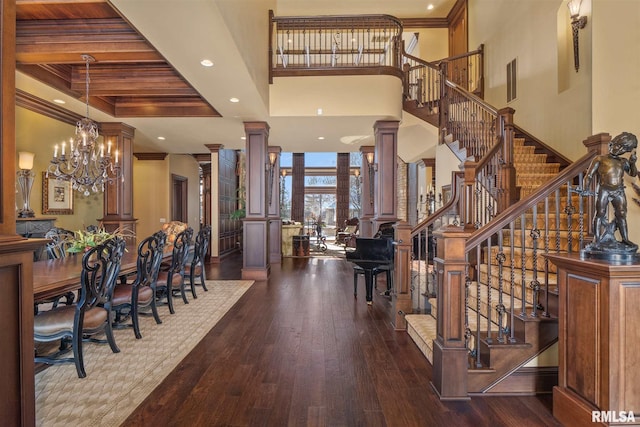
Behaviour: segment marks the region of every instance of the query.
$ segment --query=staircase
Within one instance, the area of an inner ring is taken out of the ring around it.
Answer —
[[[538,366],[535,359],[545,352],[543,359],[555,361],[557,350],[554,346],[558,338],[558,297],[555,267],[544,259],[543,253],[579,252],[585,223],[585,215],[572,213],[583,205],[579,195],[566,189],[549,187],[549,183],[569,164],[567,160],[553,152],[545,153],[544,147],[523,132],[517,132],[513,142],[513,163],[516,173],[517,199],[524,203],[527,199],[537,195],[541,201],[528,208],[500,227],[497,233],[482,241],[476,248],[467,252],[467,258],[470,265],[465,288],[465,310],[464,321],[468,354],[467,390],[469,394],[528,394],[549,392],[557,382],[557,360],[555,366]],[[427,313],[405,315],[408,333],[428,360],[433,364],[433,342],[436,338],[437,327],[438,299],[436,295],[424,294],[428,298]],[[424,265],[425,260],[412,260],[412,275],[414,282],[429,281],[424,272],[433,267]],[[467,154],[456,147],[461,161]],[[423,289],[429,286],[411,284],[413,289]],[[579,171],[578,176],[569,180],[582,179]],[[542,198],[540,191],[548,195]]]

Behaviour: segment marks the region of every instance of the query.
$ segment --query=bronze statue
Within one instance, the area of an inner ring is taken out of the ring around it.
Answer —
[[[637,176],[638,171],[636,165],[637,158],[636,153],[638,142],[636,136],[628,132],[624,132],[609,141],[609,154],[596,157],[592,162],[587,171],[583,186],[585,190],[589,188],[591,182],[595,177],[596,189],[595,193],[583,193],[595,195],[595,214],[593,220],[593,227],[594,241],[585,248],[584,253],[610,259],[609,254],[635,254],[639,246],[629,240],[627,218],[627,203],[625,191],[624,178],[625,173],[632,177]],[[608,208],[610,203],[613,208],[613,218],[609,222]],[[616,240],[615,234],[616,228],[620,235],[621,241]],[[632,152],[628,159],[621,155]]]

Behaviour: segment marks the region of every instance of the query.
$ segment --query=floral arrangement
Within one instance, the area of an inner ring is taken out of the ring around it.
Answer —
[[[73,253],[77,253],[84,252],[111,239],[118,237],[127,238],[135,238],[135,233],[131,230],[118,228],[111,232],[106,231],[104,228],[94,228],[96,229],[80,230],[74,232],[74,238],[69,240],[69,245],[66,252]]]

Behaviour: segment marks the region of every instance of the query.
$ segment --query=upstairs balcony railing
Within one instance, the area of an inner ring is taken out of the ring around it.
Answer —
[[[379,73],[386,68],[388,73],[400,73],[401,44],[402,25],[399,19],[386,15],[330,16],[296,17],[275,17],[271,12],[270,53],[270,63],[271,77],[317,74],[320,70],[324,76],[331,73],[342,74],[354,74]]]

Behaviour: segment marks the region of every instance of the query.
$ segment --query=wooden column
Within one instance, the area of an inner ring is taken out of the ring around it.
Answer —
[[[243,221],[243,260],[242,279],[267,280],[270,273],[268,236],[269,238],[267,195],[267,167],[268,157],[267,153],[269,125],[265,122],[245,122],[246,144],[246,216]]]
[[[107,230],[113,230],[117,228],[132,230],[135,234],[137,220],[133,216],[133,184],[134,180],[133,171],[133,142],[135,130],[134,128],[123,123],[101,123],[100,128],[105,141],[110,141],[112,144],[112,150],[118,150],[123,179],[116,180],[113,184],[105,185],[104,196],[104,205],[103,210],[104,216],[99,220]]]
[[[518,201],[518,191],[516,183],[516,170],[514,164],[514,122],[513,116],[515,112],[514,108],[507,107],[498,111],[499,119],[503,121],[505,133],[503,140],[503,148],[504,164],[501,171],[502,177],[502,188],[508,189],[498,201],[498,212],[500,212],[512,204]]]
[[[350,182],[350,153],[337,153],[336,202],[336,226],[340,228],[343,227],[344,221],[349,219],[350,201],[350,191],[351,187]]]
[[[267,178],[271,182],[267,182],[271,189],[271,199],[269,205],[269,262],[280,264],[282,259],[282,220],[280,210],[280,159],[281,147],[275,146],[268,146],[268,153],[275,153],[277,157],[273,169]]]
[[[433,377],[432,386],[438,394],[441,400],[468,400],[467,385],[468,354],[465,344],[464,316],[466,271],[467,263],[465,257],[465,243],[470,233],[464,231],[464,227],[448,226],[434,232],[434,236],[437,240],[437,255],[434,259],[434,265],[436,273],[438,302],[437,311],[437,333],[436,338],[433,342]]]
[[[3,295],[0,299],[0,340],[4,349],[0,354],[0,364],[2,371],[0,385],[0,418],[4,426],[35,426],[34,348],[33,333],[33,252],[44,243],[42,239],[33,239],[27,240],[16,234],[15,188],[16,176],[15,113],[15,36],[16,14],[15,0],[0,0],[0,24],[2,36],[0,40],[1,64],[0,116],[2,120],[2,126],[0,130],[0,151],[2,158],[2,171],[0,175],[0,216],[0,291]]]
[[[640,384],[638,372],[640,365],[640,354],[637,349],[638,335],[640,328],[640,263],[614,264],[604,260],[582,258],[577,254],[547,256],[558,268],[559,308],[559,373],[558,384],[553,391],[553,414],[564,426],[613,425],[614,415],[620,420],[622,415],[634,411],[635,423],[640,422]],[[592,411],[610,411],[608,422],[592,423]]]
[[[398,220],[397,201],[397,187],[398,183],[397,164],[397,137],[399,121],[377,121],[374,126],[375,142],[375,162],[377,166],[374,182],[374,210],[373,227],[376,232],[380,224],[387,222],[394,222]]]
[[[305,219],[304,216],[304,206],[305,170],[305,164],[304,153],[293,153],[292,160],[292,172],[291,176],[292,182],[291,211],[291,220],[304,224]]]
[[[411,257],[412,253],[411,226],[408,222],[401,221],[394,226],[394,233],[396,242],[394,254],[394,275],[393,279],[394,287],[394,291],[392,295],[392,312],[394,316],[393,324],[396,330],[406,330],[406,321],[404,315],[412,313],[411,286]]]
[[[374,215],[374,181],[373,169],[367,164],[367,153],[375,153],[375,147],[371,146],[361,146],[360,151],[362,155],[361,176],[361,212],[359,228],[359,233],[360,237],[372,237],[374,233],[372,222]]]
[[[214,263],[220,263],[220,257],[220,191],[219,187],[220,183],[220,151],[224,146],[221,144],[206,144],[205,146],[209,149],[211,162],[208,173],[209,177],[209,183],[208,200],[205,196],[205,203],[210,215],[211,234],[210,251],[211,255],[210,260]]]

